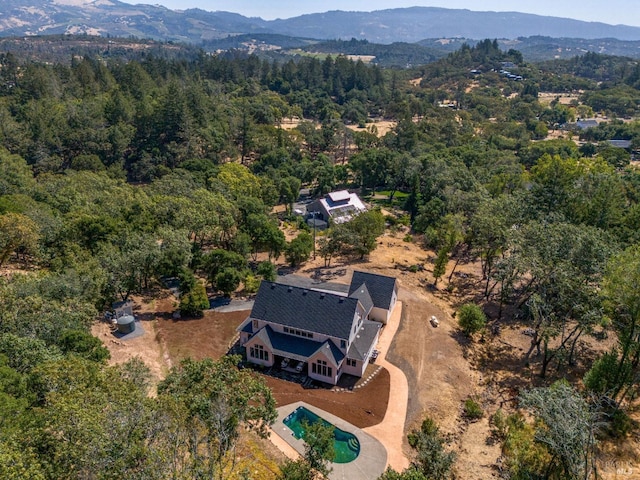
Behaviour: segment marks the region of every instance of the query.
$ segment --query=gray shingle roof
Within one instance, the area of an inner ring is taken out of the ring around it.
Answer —
[[[365,316],[369,314],[374,305],[370,294],[367,288],[366,284],[363,283],[360,287],[356,288],[352,293],[350,293],[349,297],[356,298],[360,301],[365,310]]]
[[[325,356],[329,358],[333,357],[334,364],[340,367],[340,364],[345,357],[345,356],[342,352],[332,341],[328,340],[317,350],[322,350]]]
[[[375,307],[386,309],[390,309],[392,296],[396,285],[396,278],[377,274],[373,274],[359,271],[354,271],[349,291],[350,296],[363,284],[365,284]]]
[[[256,333],[254,338],[258,338],[267,346],[271,349],[274,354],[300,361],[306,361],[319,350],[322,350],[329,358],[333,358],[336,365],[340,365],[345,356],[332,341],[320,342],[304,338],[296,337],[274,331],[271,327],[267,325]]]
[[[350,298],[337,295],[263,281],[259,288],[251,314],[252,318],[263,320],[272,323],[296,328],[348,340],[358,303],[358,298]]]
[[[372,344],[379,332],[382,325],[382,323],[365,320],[362,325],[350,347],[346,357],[358,360],[365,360],[365,357],[371,348]]]
[[[236,329],[237,332],[242,332],[252,334],[253,330],[250,317],[247,317]]]

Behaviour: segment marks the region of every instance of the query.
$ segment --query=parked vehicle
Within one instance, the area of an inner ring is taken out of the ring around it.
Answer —
[[[304,367],[304,362],[300,361],[295,368],[298,373],[302,372],[302,371]]]
[[[284,358],[281,363],[281,368],[287,368],[289,366],[290,360],[289,358]]]

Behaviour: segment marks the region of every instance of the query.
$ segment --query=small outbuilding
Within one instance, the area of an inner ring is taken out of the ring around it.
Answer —
[[[112,304],[112,309],[116,318],[127,315],[133,316],[133,309],[134,305],[131,300],[116,302]]]

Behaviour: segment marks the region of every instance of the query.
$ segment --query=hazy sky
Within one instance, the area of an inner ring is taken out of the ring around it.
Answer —
[[[461,8],[478,11],[514,11],[608,23],[640,26],[640,1],[636,0],[466,0],[256,0],[122,0],[134,4],[139,3],[160,4],[172,9],[199,8],[210,11],[228,11],[266,19],[287,18],[309,13],[324,12],[329,10],[366,11],[413,6],[429,6],[449,8]]]

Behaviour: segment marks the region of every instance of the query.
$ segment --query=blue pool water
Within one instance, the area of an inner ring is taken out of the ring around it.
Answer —
[[[354,460],[358,457],[360,450],[360,444],[357,438],[353,434],[343,431],[304,407],[299,407],[284,419],[284,424],[290,428],[296,438],[304,440],[305,433],[304,428],[304,421],[310,425],[320,421],[334,429],[334,446],[335,456],[334,463],[348,463]]]

